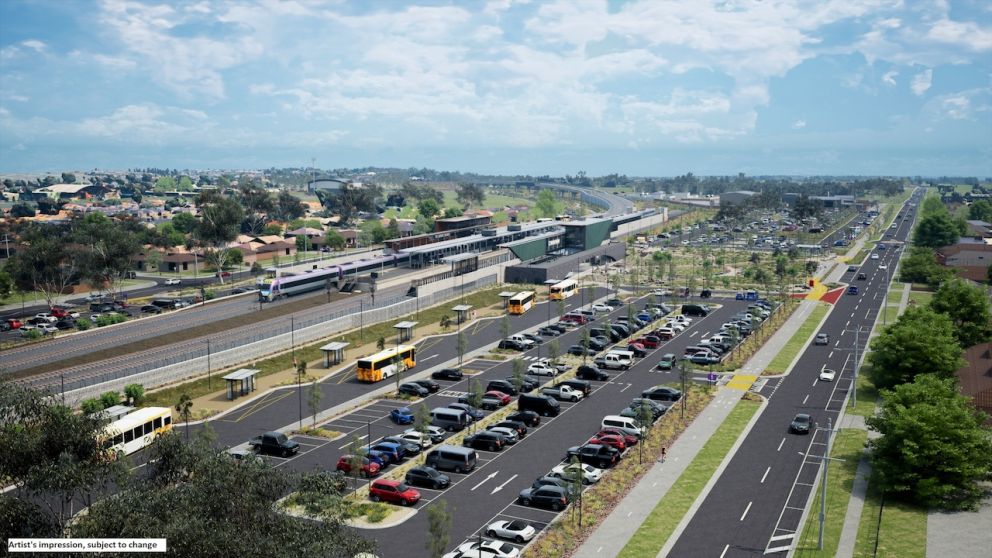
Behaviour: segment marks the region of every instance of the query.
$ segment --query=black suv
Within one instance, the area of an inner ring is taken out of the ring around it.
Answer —
[[[539,425],[542,417],[537,413],[532,411],[525,410],[523,411],[518,411],[507,415],[506,419],[512,421],[518,421],[530,427],[535,427]]]
[[[577,370],[576,377],[583,380],[588,380],[605,381],[609,379],[609,375],[595,366],[591,365],[580,365]]]
[[[529,488],[522,490],[518,497],[520,505],[546,507],[556,512],[565,508],[569,504],[569,500],[567,490],[559,486],[546,485],[537,489]]]
[[[645,390],[642,393],[642,397],[648,399],[656,401],[677,401],[681,398],[682,394],[680,390],[673,388],[659,385]]]
[[[440,387],[438,383],[428,379],[422,379],[420,380],[414,380],[413,383],[417,384],[426,389],[431,393],[435,393],[439,391]]]
[[[598,468],[604,469],[613,467],[618,461],[620,457],[619,451],[612,447],[599,444],[584,444],[586,445],[570,447],[567,451],[566,460],[571,460],[572,456],[577,456],[580,462],[585,463]]]
[[[475,434],[464,437],[463,446],[470,447],[477,449],[482,449],[495,452],[501,450],[505,445],[504,438],[498,433],[487,431],[480,431]]]
[[[527,348],[522,344],[515,340],[509,339],[502,339],[499,343],[497,348],[507,350],[523,351]]]
[[[506,394],[512,396],[518,395],[518,391],[510,381],[506,380],[492,380],[486,385],[485,391],[498,391]]]
[[[458,381],[463,379],[463,374],[460,370],[456,369],[446,368],[432,373],[432,378],[434,379]]]
[[[537,379],[533,378],[529,376],[523,376],[523,383],[521,387],[521,392],[529,392],[533,390],[539,386],[541,382]],[[513,377],[509,377],[504,380],[508,382],[512,385],[514,385]]]
[[[443,489],[450,485],[450,477],[439,472],[432,467],[420,466],[409,470],[406,474],[405,478],[405,482],[410,485],[427,487],[435,489]]]

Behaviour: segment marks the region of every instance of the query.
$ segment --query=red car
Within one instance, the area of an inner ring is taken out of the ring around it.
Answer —
[[[605,436],[618,436],[623,438],[625,446],[632,446],[638,444],[638,439],[635,435],[628,434],[616,428],[604,428],[594,436],[598,438]]]
[[[597,434],[586,443],[591,443],[605,445],[612,447],[622,452],[626,449],[627,445],[624,438],[620,436],[610,434],[608,435],[601,435]]]
[[[375,476],[380,472],[380,468],[379,464],[371,461],[366,457],[362,457],[361,475],[367,477]],[[336,470],[341,471],[347,474],[351,473],[354,456],[348,455],[344,455],[339,460],[336,466]]]
[[[382,501],[396,503],[405,506],[417,504],[421,497],[420,492],[415,489],[409,487],[406,483],[394,480],[384,479],[373,481],[369,493],[371,501]]]
[[[214,275],[220,278],[227,278],[231,277],[231,273],[226,271],[221,271],[223,272],[218,272]]]
[[[565,321],[579,324],[580,325],[586,324],[588,322],[588,318],[579,314],[567,314],[561,317],[560,321]]]
[[[19,329],[24,325],[20,320],[13,318],[7,320],[7,324],[8,324],[11,330],[15,330]]]
[[[635,340],[634,342],[642,345],[647,348],[652,349],[656,349],[659,345],[660,339],[655,336],[647,336]]]
[[[492,390],[485,392],[483,397],[486,398],[498,399],[502,407],[510,403],[512,397],[507,394],[499,391]]]

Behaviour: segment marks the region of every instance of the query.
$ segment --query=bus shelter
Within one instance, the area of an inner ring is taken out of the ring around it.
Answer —
[[[332,366],[342,363],[344,359],[344,349],[351,344],[347,342],[331,342],[319,348],[323,351],[324,355],[325,368],[329,368]]]
[[[503,308],[505,311],[508,307],[508,303],[509,299],[516,295],[516,292],[510,291],[503,291],[497,295],[502,299],[503,303]]]
[[[240,396],[248,395],[256,389],[256,380],[255,376],[260,372],[256,369],[240,369],[223,377],[227,384],[227,399],[233,400]]]
[[[473,307],[470,305],[458,305],[451,308],[456,314],[456,323],[461,324],[467,321],[468,313]]]
[[[398,339],[398,343],[402,343],[411,340],[413,336],[413,329],[419,323],[415,321],[404,321],[396,324],[394,327],[397,331]]]

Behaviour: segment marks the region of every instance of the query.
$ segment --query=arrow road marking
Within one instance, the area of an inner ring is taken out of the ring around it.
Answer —
[[[481,481],[471,489],[473,491],[489,480],[493,479],[498,473],[498,471],[495,471]]]
[[[515,478],[519,475],[515,474],[502,484],[496,487],[492,490],[491,494],[495,494],[497,492],[501,490],[509,483],[515,479]]]

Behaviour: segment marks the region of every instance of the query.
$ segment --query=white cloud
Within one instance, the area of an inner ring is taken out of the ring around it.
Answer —
[[[964,96],[955,96],[942,99],[942,107],[945,114],[950,118],[956,120],[961,120],[970,117],[970,101],[968,97]]]
[[[927,34],[927,38],[934,41],[963,47],[976,52],[982,52],[992,50],[992,29],[980,26],[973,22],[959,22],[946,19],[942,19],[931,26]]]
[[[792,125],[793,130],[794,129],[802,129],[806,127],[807,123],[805,120],[801,119],[795,121]]]
[[[915,75],[912,79],[910,87],[914,94],[921,97],[931,86],[933,73],[932,69],[927,69]]]
[[[46,52],[47,46],[44,42],[37,40],[31,39],[33,40],[26,40],[21,42],[21,46],[22,45],[35,51],[39,53]]]
[[[881,79],[885,83],[891,86],[895,86],[897,83],[895,77],[899,75],[899,72],[895,70],[890,70],[883,75]]]

